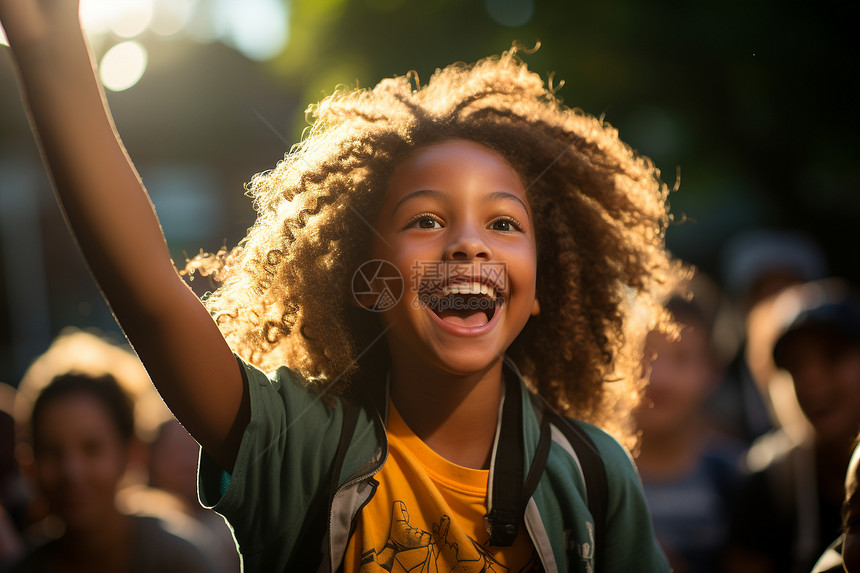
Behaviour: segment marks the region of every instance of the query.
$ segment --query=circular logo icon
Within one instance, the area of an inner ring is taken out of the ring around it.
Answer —
[[[404,281],[399,271],[393,264],[384,260],[375,259],[363,263],[355,272],[352,279],[352,292],[355,302],[361,307],[371,311],[378,312],[386,311],[396,305],[402,296],[404,288]]]

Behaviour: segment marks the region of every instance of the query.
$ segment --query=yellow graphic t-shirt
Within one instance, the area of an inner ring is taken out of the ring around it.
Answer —
[[[361,512],[354,534],[349,542],[344,559],[344,570],[365,573],[388,572],[431,573],[455,571],[460,572],[539,572],[542,567],[523,525],[511,547],[489,547],[485,523],[488,471],[471,469],[457,465],[443,458],[421,441],[409,428],[391,403],[388,425],[389,457],[376,479],[380,482],[375,495]]]

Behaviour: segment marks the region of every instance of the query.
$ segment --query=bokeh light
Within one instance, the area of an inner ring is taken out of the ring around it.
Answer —
[[[117,92],[127,90],[139,82],[146,68],[148,57],[146,50],[141,44],[135,41],[126,41],[114,46],[105,53],[99,65],[99,73],[102,83],[107,89]]]
[[[205,43],[219,41],[235,49],[249,59],[260,61],[270,60],[282,52],[287,44],[290,14],[286,0],[80,0],[80,16],[82,24],[98,53],[118,41],[117,45],[109,48],[102,58],[100,66],[110,66],[98,72],[105,87],[114,91],[129,89],[139,81],[147,66],[146,35]],[[8,46],[8,41],[0,25],[0,45]],[[138,40],[129,45],[128,40]]]
[[[161,0],[156,2],[152,20],[150,24],[150,29],[159,36],[168,37],[182,33],[191,19],[196,5],[196,0]]]
[[[286,44],[288,37],[287,28],[288,12],[285,4],[277,0],[221,0],[217,15],[219,27],[222,31],[222,39],[250,59],[263,61],[268,60],[280,53]]]
[[[485,0],[485,6],[487,11],[493,20],[502,25],[508,27],[518,27],[527,23],[531,18],[534,12],[534,0]]]
[[[163,38],[185,38],[204,43],[220,41],[254,61],[267,61],[281,53],[288,42],[290,12],[286,0],[81,0],[80,9],[81,22],[88,35],[110,45],[111,41],[139,39],[149,32]],[[114,86],[123,85],[138,74],[145,72],[146,52],[141,44],[134,48],[124,47],[102,61],[113,62],[118,53],[136,67],[125,71],[111,70],[101,73],[102,77],[123,78],[122,82],[110,84]],[[533,0],[489,0],[497,2],[526,2],[530,7]],[[0,27],[0,44],[9,44]],[[124,89],[128,89],[141,78],[138,78]]]
[[[122,38],[133,38],[143,33],[149,26],[152,20],[154,7],[151,0],[137,0],[135,1],[129,1],[126,10],[119,14],[115,20],[111,23],[110,30],[116,35]]]
[[[118,26],[119,30],[123,32],[133,31],[139,24],[142,15],[149,13],[151,19],[152,5],[152,0],[81,0],[80,9],[80,18],[85,29],[91,34],[97,35],[112,32],[114,27]],[[142,27],[137,33],[143,32],[149,22],[144,22]]]

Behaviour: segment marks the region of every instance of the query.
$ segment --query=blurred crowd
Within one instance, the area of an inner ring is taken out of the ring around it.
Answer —
[[[726,245],[721,276],[712,279],[700,273],[680,288],[667,305],[681,328],[677,336],[654,332],[648,335],[643,362],[650,377],[646,397],[634,415],[642,437],[637,461],[658,538],[676,572],[755,572],[802,573],[830,571],[859,571],[857,536],[857,451],[849,468],[860,430],[860,298],[853,284],[829,275],[825,258],[814,240],[794,232],[760,230],[739,235]]]
[[[0,570],[16,572],[65,571],[158,571],[232,573],[239,571],[239,559],[230,530],[222,518],[198,504],[196,489],[197,444],[167,410],[138,360],[130,351],[97,335],[76,329],[62,333],[32,364],[17,387],[0,385],[0,558]]]
[[[815,242],[798,233],[763,230],[742,234],[726,245],[721,276],[709,277],[697,272],[667,303],[679,326],[679,333],[649,333],[643,355],[643,367],[651,382],[634,418],[642,437],[636,458],[657,535],[676,572],[792,572],[859,571],[858,556],[857,440],[860,429],[860,297],[852,284],[829,275],[825,259]],[[167,411],[138,361],[127,349],[87,332],[74,330],[63,333],[31,366],[17,387],[0,384],[0,570],[21,571],[90,570],[95,562],[106,570],[236,572],[240,561],[225,520],[198,504],[196,489],[197,444]]]

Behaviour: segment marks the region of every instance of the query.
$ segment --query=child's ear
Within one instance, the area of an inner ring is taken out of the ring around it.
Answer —
[[[531,312],[531,316],[537,316],[540,312],[540,306],[539,302],[537,298],[535,298],[533,304],[533,306]]]

